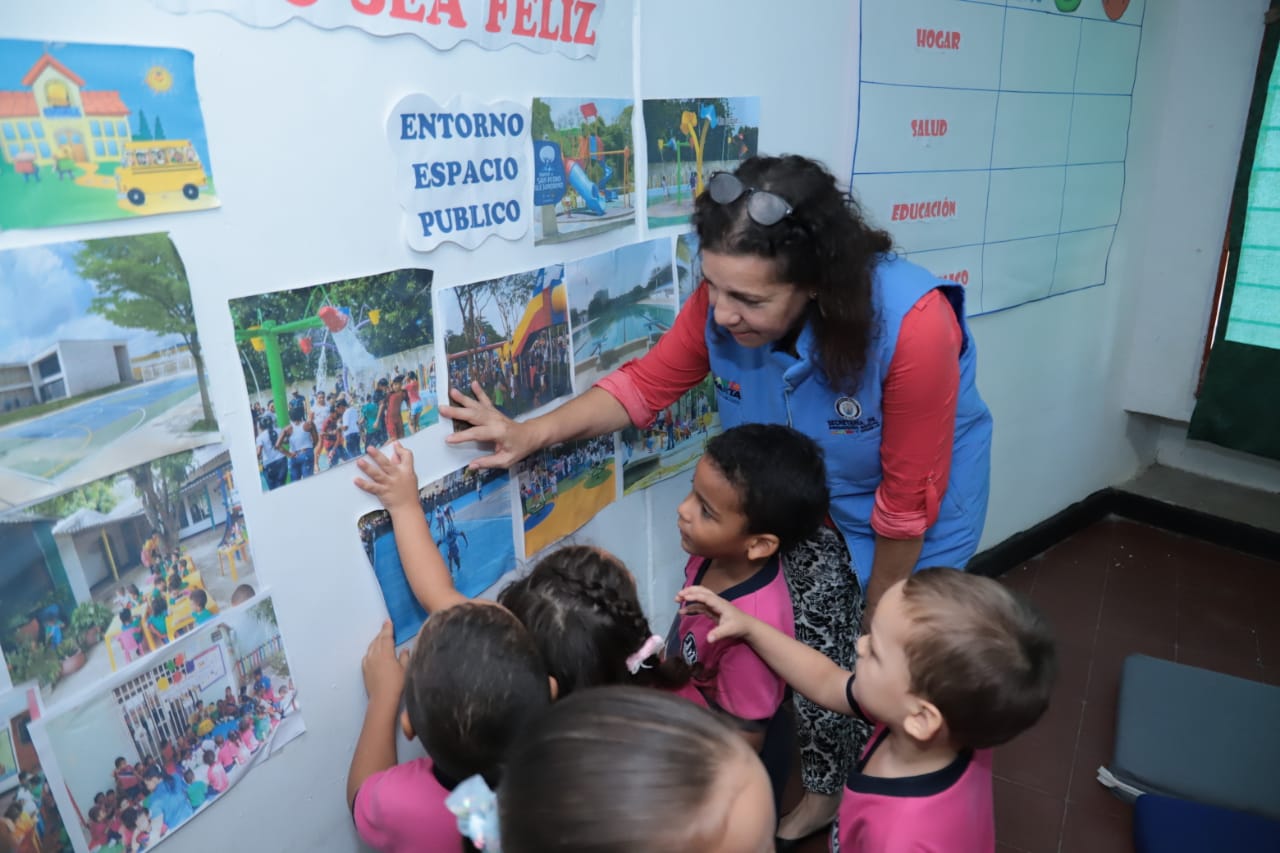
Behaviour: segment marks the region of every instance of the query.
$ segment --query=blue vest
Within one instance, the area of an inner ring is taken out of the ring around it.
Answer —
[[[855,570],[865,590],[873,563],[875,534],[870,525],[875,492],[881,480],[882,388],[894,353],[902,319],[922,297],[935,288],[941,289],[954,309],[963,334],[955,431],[948,485],[934,525],[927,530],[917,568],[939,566],[962,568],[975,553],[984,525],[989,488],[991,415],[975,387],[976,348],[965,322],[963,288],[937,278],[923,268],[890,254],[880,261],[874,276],[872,297],[876,323],[860,385],[852,396],[832,390],[819,366],[812,326],[807,323],[796,339],[796,357],[768,345],[757,348],[742,347],[714,321],[714,311],[708,311],[706,337],[723,428],[750,422],[787,424],[815,440],[824,449],[832,518],[849,546]]]

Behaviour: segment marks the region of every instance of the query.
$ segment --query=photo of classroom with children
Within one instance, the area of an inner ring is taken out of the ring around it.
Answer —
[[[109,853],[130,853],[154,847],[219,801],[220,797],[278,749],[304,731],[299,704],[271,598],[265,596],[216,617],[196,633],[182,639],[146,667],[132,669],[89,698],[47,717],[42,724],[89,849]]]
[[[0,581],[0,642],[13,684],[36,680],[49,702],[74,695],[138,659],[160,650],[243,598],[251,597],[258,582],[229,453],[225,445],[213,444],[156,459],[25,508],[0,514],[0,547],[6,555]]]
[[[511,418],[532,411],[572,392],[569,352],[568,298],[563,265],[559,264],[451,289],[441,297],[449,387],[471,394],[475,381],[499,410]]]
[[[630,225],[635,223],[635,149],[632,127],[633,103],[630,99],[602,98],[533,98],[530,131],[534,142],[536,215],[533,221],[535,244],[554,243],[581,238]]]
[[[582,527],[602,509],[616,500],[616,459],[613,434],[596,438],[563,443],[537,451],[518,464],[516,471],[523,521],[525,555],[529,557]]]
[[[449,572],[454,588],[465,596],[476,597],[492,586],[501,576],[516,567],[508,473],[505,469],[473,469],[464,467],[420,488],[420,503],[433,539]],[[361,540],[382,592],[398,645],[415,636],[428,613],[414,596],[408,584],[396,545],[390,515],[386,510],[378,510],[362,516],[358,523]]]
[[[33,688],[20,687],[0,694],[0,719],[5,724],[0,731],[0,849],[14,852],[65,853],[73,848],[29,729],[29,724],[40,716],[41,708],[37,692]]]
[[[366,448],[410,436],[438,422],[431,301],[432,271],[423,269],[404,269],[231,300],[229,304],[235,328],[235,339],[249,398],[262,489],[267,492],[337,467],[361,455]]]

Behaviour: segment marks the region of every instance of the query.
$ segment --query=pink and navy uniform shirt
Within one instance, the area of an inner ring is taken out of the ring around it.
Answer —
[[[841,853],[992,853],[995,847],[991,750],[963,750],[947,767],[922,775],[894,778],[871,777],[862,773],[871,757],[888,735],[888,730],[878,723],[863,755],[848,777],[832,840],[832,850]],[[851,692],[853,677],[845,690],[851,707],[857,708]]]
[[[740,719],[765,724],[773,717],[783,700],[786,688],[785,681],[771,670],[745,641],[736,639],[707,642],[707,635],[717,625],[714,619],[702,614],[678,616],[668,641],[668,655],[678,655],[694,669],[694,679],[676,692],[700,705],[725,712]],[[719,594],[742,611],[763,621],[790,637],[794,637],[794,618],[791,600],[779,559],[776,555],[753,576]],[[709,559],[693,555],[685,567],[686,587],[700,584],[710,564]]]
[[[353,805],[353,814],[358,833],[363,842],[381,853],[424,853],[460,850],[462,837],[458,830],[456,817],[446,808],[445,801],[453,785],[437,773],[430,759],[423,757],[378,772],[368,777],[360,786]]]

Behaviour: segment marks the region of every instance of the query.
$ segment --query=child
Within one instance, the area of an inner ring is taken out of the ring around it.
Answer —
[[[148,813],[143,809],[130,807],[124,810],[121,815],[121,820],[124,830],[124,848],[127,853],[136,853],[146,848],[150,841],[150,819]]]
[[[685,567],[685,586],[703,585],[790,637],[794,634],[793,611],[779,556],[781,550],[809,536],[821,523],[828,505],[823,456],[817,445],[801,433],[781,425],[749,424],[730,429],[710,440],[694,471],[692,491],[677,509],[682,548],[691,555]],[[763,747],[765,731],[784,700],[786,685],[746,642],[709,643],[707,635],[716,626],[707,616],[693,612],[680,615],[668,641],[668,656],[680,656],[693,668],[694,678],[679,694],[707,707],[727,713],[757,750]]]
[[[253,720],[251,716],[246,715],[241,720],[239,724],[240,740],[242,745],[251,753],[256,752],[259,745],[255,736]]]
[[[585,546],[564,546],[546,555],[528,574],[502,589],[497,602],[511,611],[530,632],[562,697],[585,686],[628,683],[677,689],[688,680],[688,670],[679,660],[662,660],[662,638],[653,634],[640,605],[634,579],[621,562],[601,549]],[[371,447],[356,463],[368,479],[356,479],[356,486],[380,499],[391,515],[396,544],[408,583],[422,607],[432,613],[469,600],[455,589],[448,569],[434,541],[420,501],[412,453],[397,442],[388,456]]]
[[[225,769],[217,759],[214,750],[206,749],[203,753],[202,759],[205,766],[209,792],[208,796],[211,798],[225,791],[229,786],[229,779]]]
[[[512,739],[532,714],[549,704],[556,689],[527,631],[508,610],[491,604],[464,603],[437,612],[422,628],[411,655],[396,658],[390,622],[385,624],[368,649],[363,665],[369,705],[348,775],[347,795],[359,835],[366,844],[382,852],[459,849],[460,837],[456,821],[443,804],[456,781],[479,774],[496,786],[504,755]],[[395,728],[397,718],[406,737],[420,739],[428,757],[396,765]],[[402,693],[406,710],[400,711]]]
[[[238,733],[234,730],[224,739],[222,735],[215,736],[215,743],[217,747],[217,757],[220,764],[225,771],[229,772],[236,766],[239,753]]]
[[[925,569],[890,587],[876,607],[869,630],[858,639],[856,677],[822,655],[742,612],[704,587],[690,587],[677,595],[687,611],[696,610],[718,623],[709,641],[745,640],[798,691],[819,705],[843,713],[860,713],[877,724],[869,745],[847,783],[833,835],[837,849],[849,853],[894,850],[942,850],[993,851],[995,845],[990,751],[1034,724],[1048,705],[1055,666],[1053,640],[1043,619],[995,580],[946,568]]]
[[[384,403],[384,416],[385,428],[388,440],[397,440],[404,437],[404,423],[402,411],[407,406],[407,396],[403,390],[402,385],[404,377],[397,374],[391,381],[391,390]]]
[[[153,646],[158,647],[168,642],[167,612],[167,603],[161,594],[159,597],[153,596],[149,606],[149,614],[143,623],[143,629]]]
[[[133,767],[129,765],[124,757],[116,757],[114,765],[113,775],[115,779],[117,791],[120,797],[125,798],[137,797],[141,792],[142,788],[141,777],[137,775]]]
[[[483,849],[491,849],[499,839],[504,853],[595,853],[599,851],[771,851],[775,816],[767,775],[753,751],[721,720],[693,704],[660,691],[623,687],[587,689],[549,707],[511,748],[495,804],[490,793],[488,806],[496,805],[497,819],[485,826],[482,816],[459,806],[460,820],[469,826],[486,830]],[[484,801],[486,792],[470,779],[463,785],[479,794],[467,799]]]
[[[183,776],[187,786],[187,792],[188,800],[193,810],[198,808],[204,803],[208,796],[208,784],[206,780],[198,779],[192,769],[185,769]]]
[[[193,615],[196,625],[200,625],[212,619],[214,614],[208,607],[209,600],[206,591],[202,589],[194,589],[190,594],[190,598],[193,608]]]

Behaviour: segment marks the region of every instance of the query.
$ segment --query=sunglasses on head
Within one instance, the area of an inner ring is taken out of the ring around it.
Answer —
[[[728,205],[747,195],[747,213],[754,222],[762,226],[773,226],[793,212],[793,208],[787,200],[774,193],[747,186],[732,173],[722,171],[714,174],[707,184],[707,190],[712,200],[721,205]]]

